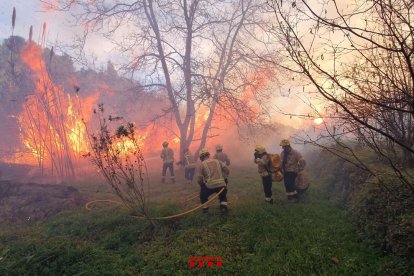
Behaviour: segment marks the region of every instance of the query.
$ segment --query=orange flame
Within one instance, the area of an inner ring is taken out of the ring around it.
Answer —
[[[46,65],[42,55],[42,49],[33,42],[24,47],[21,56],[24,63],[31,69],[35,87],[32,95],[28,97],[23,107],[22,113],[18,116],[21,132],[21,141],[31,156],[24,155],[20,160],[21,163],[40,164],[48,164],[55,167],[59,166],[57,158],[68,158],[75,162],[82,154],[89,151],[89,147],[85,125],[90,121],[93,107],[98,98],[103,93],[106,97],[115,95],[107,84],[100,84],[98,88],[101,93],[87,98],[80,98],[78,94],[70,96],[60,87],[52,81],[46,69]],[[162,142],[166,140],[170,142],[170,146],[176,150],[180,143],[180,139],[173,134],[173,132],[179,133],[177,127],[166,119],[157,126],[167,125],[171,131],[161,130],[155,131],[152,125],[137,131],[136,143],[120,139],[114,143],[114,150],[120,151],[122,155],[127,155],[132,152],[136,151],[137,144],[144,153],[154,153],[160,151]],[[271,77],[267,70],[260,70],[250,77],[248,86],[237,96],[238,100],[246,104],[248,108],[246,116],[253,118],[253,113],[260,112],[259,107],[253,104],[256,90],[263,89]],[[194,139],[198,139],[201,135],[204,126],[209,115],[209,108],[199,109],[196,115]],[[216,117],[213,121],[214,126],[219,129],[225,129],[229,136],[236,127],[229,124],[229,119],[224,117]],[[72,78],[68,82],[78,87],[76,79]],[[234,139],[225,136],[219,139]],[[82,110],[89,110],[83,114]]]
[[[21,58],[25,65],[31,70],[34,83],[34,91],[27,97],[23,106],[23,111],[18,115],[18,119],[20,126],[20,136],[22,143],[31,153],[32,157],[25,156],[17,163],[36,164],[42,167],[50,166],[50,169],[55,170],[57,174],[66,175],[71,171],[73,172],[73,164],[82,153],[88,150],[85,125],[82,119],[90,120],[87,118],[82,118],[80,102],[88,106],[92,106],[98,97],[94,96],[80,100],[77,95],[72,97],[64,92],[63,88],[55,84],[50,77],[46,69],[46,65],[42,55],[42,49],[37,45],[33,43],[29,43],[22,48]]]

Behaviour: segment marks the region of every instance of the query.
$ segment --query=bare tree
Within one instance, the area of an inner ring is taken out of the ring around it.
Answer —
[[[414,165],[413,159],[414,131],[413,127],[414,105],[414,26],[413,20],[414,2],[406,0],[386,1],[388,0],[348,1],[344,2],[333,0],[317,2],[301,1],[272,0],[267,2],[274,10],[278,29],[272,33],[285,41],[285,53],[292,60],[286,67],[306,77],[318,94],[328,102],[325,116],[331,118],[324,136],[310,142],[317,144],[327,138],[336,142],[334,152],[365,169],[374,175],[379,176],[385,172],[369,166],[349,144],[340,139],[346,137],[357,140],[360,145],[368,146],[381,160],[386,161],[392,170],[406,186],[414,192],[413,178],[409,171]]]
[[[211,136],[211,129],[216,111],[220,109],[221,113],[237,123],[254,122],[258,123],[266,121],[267,112],[262,108],[270,95],[264,90],[263,82],[275,78],[274,66],[270,61],[276,62],[276,51],[269,51],[277,43],[264,32],[269,28],[269,7],[260,1],[248,0],[149,0],[131,2],[125,1],[77,1],[61,0],[58,5],[50,3],[53,8],[73,11],[77,22],[88,26],[89,30],[102,33],[116,44],[124,55],[130,57],[122,69],[128,72],[149,90],[163,92],[171,105],[164,114],[172,114],[178,130],[176,134],[180,141],[181,149],[189,146],[194,141],[199,141],[198,150],[205,146],[207,138]],[[204,114],[201,126],[197,120],[197,116],[200,112]]]

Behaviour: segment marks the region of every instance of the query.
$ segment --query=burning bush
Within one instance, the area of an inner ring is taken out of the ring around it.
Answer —
[[[88,134],[92,151],[86,155],[91,158],[93,163],[99,168],[99,172],[103,175],[115,194],[119,197],[126,206],[137,212],[142,216],[149,217],[147,208],[148,202],[145,189],[145,181],[148,185],[147,168],[141,149],[142,141],[142,137],[137,135],[134,124],[130,123],[117,127],[116,131],[111,131],[109,124],[120,121],[122,117],[111,117],[105,118],[103,104],[98,104],[98,110],[94,109],[94,113],[97,117],[99,122],[99,128],[98,133]]]

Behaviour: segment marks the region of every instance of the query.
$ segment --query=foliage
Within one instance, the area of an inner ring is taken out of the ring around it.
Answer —
[[[372,177],[366,172],[355,167],[345,163],[343,159],[332,156],[327,151],[321,152],[319,156],[313,156],[314,162],[309,162],[311,169],[314,173],[315,177],[325,184],[328,192],[328,197],[347,210],[352,220],[356,225],[359,236],[366,242],[379,248],[385,252],[401,256],[409,260],[413,258],[414,238],[413,240],[414,226],[413,222],[414,206],[414,197],[410,190],[398,180],[396,176],[392,177],[390,172],[380,180]],[[371,161],[376,167],[385,166],[379,161]]]
[[[380,172],[362,160],[357,147],[351,147],[342,140],[356,140],[360,147],[368,147],[391,169],[393,174],[398,176],[398,180],[414,193],[414,180],[408,170],[414,166],[414,130],[413,126],[414,112],[414,70],[413,53],[414,41],[412,15],[414,8],[411,1],[402,0],[388,1],[384,0],[352,1],[323,0],[316,3],[292,0],[285,1],[273,0],[268,2],[274,10],[276,24],[280,27],[274,35],[284,41],[285,53],[289,58],[285,65],[306,80],[301,83],[307,91],[316,90],[316,98],[324,103],[324,110],[314,107],[314,112],[325,119],[322,132],[316,137],[302,137],[303,140],[328,148],[333,144],[332,152],[376,176],[389,172],[385,170]]]
[[[145,185],[148,181],[147,170],[143,155],[140,148],[138,137],[136,133],[134,124],[128,122],[126,126],[122,125],[117,128],[115,133],[111,133],[109,123],[121,120],[121,117],[112,117],[111,115],[107,118],[104,117],[104,109],[103,104],[99,104],[98,109],[93,112],[98,117],[99,125],[99,129],[97,133],[88,134],[90,141],[92,152],[87,155],[98,168],[101,174],[103,175],[115,194],[130,208],[142,216],[148,217],[148,211],[147,207],[148,199],[146,196]]]
[[[352,208],[353,218],[362,236],[371,243],[381,247],[382,249],[412,260],[414,259],[414,197],[407,188],[393,178],[388,178],[385,186],[377,183],[366,183],[362,190],[352,202]]]

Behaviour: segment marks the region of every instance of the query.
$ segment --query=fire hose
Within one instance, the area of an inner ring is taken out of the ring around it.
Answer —
[[[156,220],[165,220],[178,218],[191,213],[201,208],[209,203],[215,199],[224,191],[225,187],[222,188],[222,189],[206,202],[195,207],[187,211],[173,215],[166,216],[160,217],[154,217],[154,218],[143,216],[130,216],[135,219]],[[89,211],[93,210],[89,207],[95,203],[100,202],[107,202],[119,205],[123,205],[123,203],[118,201],[107,199],[109,200],[96,200],[90,201],[85,204],[85,208]],[[196,197],[192,197],[190,200],[194,198]]]
[[[187,198],[182,201],[181,200],[181,204],[185,204],[186,202],[190,201],[199,196],[199,192],[197,192],[191,195]]]

